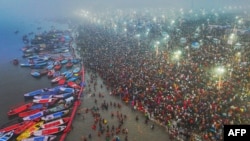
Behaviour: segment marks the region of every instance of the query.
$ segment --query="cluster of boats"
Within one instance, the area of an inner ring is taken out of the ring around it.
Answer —
[[[28,45],[22,48],[24,58],[28,59],[26,63],[21,63],[16,59],[12,60],[14,65],[19,65],[22,67],[26,67],[31,68],[31,76],[36,77],[46,76],[52,80],[50,80],[52,84],[57,84],[50,88],[44,88],[32,91],[24,94],[24,98],[26,99],[26,103],[11,108],[7,114],[9,118],[11,118],[13,122],[0,126],[0,141],[8,141],[15,138],[18,141],[52,141],[56,139],[60,132],[66,132],[67,127],[70,125],[66,124],[72,122],[71,115],[73,112],[73,105],[81,91],[81,87],[83,86],[81,78],[84,74],[78,64],[81,60],[73,58],[70,52],[70,43],[72,39],[69,32],[57,31],[52,31],[35,36],[30,45]]]
[[[14,117],[18,118],[17,123],[0,128],[0,141],[7,141],[11,138],[15,136],[17,141],[51,141],[56,138],[56,134],[63,131],[67,126],[66,124],[71,118],[66,116],[70,114],[70,109],[76,97],[77,93],[80,89],[70,87],[69,85],[60,85],[50,88],[45,88],[26,93],[24,97],[32,99],[27,103],[15,107],[10,109],[8,113],[8,117]]]
[[[28,67],[32,69],[30,74],[34,77],[40,77],[46,75],[50,78],[54,76],[55,77],[59,73],[63,66],[67,69],[71,69],[74,65],[78,64],[80,60],[69,57],[65,57],[61,55],[60,57],[52,58],[51,56],[45,55],[39,55],[41,56],[35,55],[37,56],[33,56],[27,57],[28,61],[25,63],[20,63],[20,66],[23,67]]]

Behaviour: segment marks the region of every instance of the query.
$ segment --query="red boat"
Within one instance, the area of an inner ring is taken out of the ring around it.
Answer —
[[[8,113],[8,116],[12,116],[24,111],[31,107],[33,104],[34,103],[29,103],[22,105],[11,109]]]
[[[5,127],[1,129],[0,128],[0,132],[4,132],[5,133],[16,129],[19,128],[19,127],[24,125],[28,123],[30,121],[25,121],[23,122],[14,124],[7,127]]]
[[[66,79],[65,78],[64,76],[59,76],[51,80],[51,83],[56,83],[62,79]]]
[[[66,79],[62,79],[58,81],[58,85],[64,85],[66,81]]]
[[[77,89],[81,89],[80,85],[76,84],[75,82],[69,81],[67,84],[69,87]]]
[[[58,133],[62,131],[67,127],[65,126],[54,126],[49,128],[48,128],[36,131],[33,132],[33,135],[36,136],[50,135]]]
[[[67,117],[60,119],[49,122],[45,124],[41,125],[41,128],[51,128],[52,127],[61,125],[67,123],[70,119],[70,117]]]
[[[24,124],[15,129],[14,132],[15,135],[19,135],[20,134],[28,128],[35,124],[37,122],[31,121],[26,121],[25,120],[26,124]]]
[[[68,68],[71,68],[73,65],[74,64],[70,61],[65,65],[67,69]]]
[[[36,110],[31,110],[22,112],[17,115],[21,118],[26,117],[30,115],[32,115],[39,112],[43,110],[44,109],[34,109]]]
[[[62,67],[62,65],[60,64],[56,65],[54,67],[55,70],[60,70]]]

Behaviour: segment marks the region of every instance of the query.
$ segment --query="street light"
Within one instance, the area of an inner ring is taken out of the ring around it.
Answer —
[[[160,42],[158,41],[157,40],[155,46],[156,56],[158,56],[159,52],[159,46]]]
[[[217,67],[215,70],[215,72],[218,76],[219,77],[218,88],[219,90],[221,87],[221,81],[222,75],[223,75],[225,71],[224,67]]]

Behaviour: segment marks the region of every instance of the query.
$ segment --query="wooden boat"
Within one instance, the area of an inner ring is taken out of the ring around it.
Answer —
[[[73,69],[73,73],[79,73],[81,69],[79,68],[81,67],[77,67]]]
[[[19,106],[15,108],[13,108],[8,112],[8,116],[12,116],[17,114],[28,109],[29,108],[34,104],[32,103],[26,103],[26,104]]]
[[[15,135],[19,135],[20,134],[30,127],[34,125],[36,123],[33,121],[26,121],[25,120],[26,124],[24,124],[15,129],[14,132]]]
[[[34,120],[38,119],[44,115],[44,111],[40,111],[40,112],[35,113],[31,115],[24,117],[23,118],[24,121],[30,120]]]
[[[34,110],[30,110],[19,113],[18,115],[20,118],[27,117],[31,115],[33,115],[41,111],[43,111],[43,109],[36,109]]]
[[[33,132],[34,137],[35,136],[39,136],[50,135],[58,133],[63,131],[66,127],[67,126],[54,126],[52,127],[43,129]]]
[[[69,110],[63,110],[65,111],[60,111],[46,116],[41,118],[43,120],[47,122],[48,121],[54,120],[62,117],[68,114],[69,112]]]
[[[13,136],[14,132],[12,131],[10,131],[5,133],[0,137],[0,141],[6,141],[11,140],[9,139]]]
[[[67,85],[72,88],[77,89],[81,89],[81,86],[75,83],[76,82],[69,81],[68,83],[67,81]]]
[[[40,129],[40,126],[45,122],[43,121],[39,121],[41,122],[37,122],[37,123],[33,125],[28,128],[16,138],[17,141],[21,141],[23,139],[30,137],[32,135],[33,135],[34,132]]]
[[[0,128],[0,132],[5,133],[16,129],[22,126],[23,126],[23,125],[28,123],[28,121],[24,121],[24,122],[17,123],[3,128],[1,130]]]
[[[41,127],[42,128],[49,128],[54,126],[58,126],[62,125],[66,123],[70,120],[70,117],[67,117],[59,119],[43,124]]]
[[[56,139],[56,136],[54,135],[49,135],[47,136],[37,136],[24,139],[21,140],[23,141],[52,141]]]

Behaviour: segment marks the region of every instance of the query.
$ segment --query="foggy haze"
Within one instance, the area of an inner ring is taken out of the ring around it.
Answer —
[[[18,18],[22,19],[43,18],[64,17],[71,16],[76,10],[83,9],[89,9],[94,12],[103,9],[110,9],[108,10],[116,9],[131,8],[135,9],[140,8],[176,8],[191,9],[191,8],[195,9],[206,8],[204,9],[222,8],[225,6],[248,6],[248,0],[189,0],[132,0],[71,0],[29,0],[24,0],[20,1],[16,0],[2,0],[0,3],[1,14],[10,16],[8,18]]]

